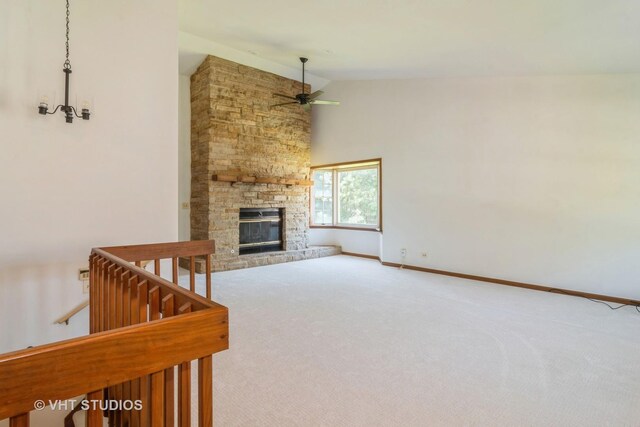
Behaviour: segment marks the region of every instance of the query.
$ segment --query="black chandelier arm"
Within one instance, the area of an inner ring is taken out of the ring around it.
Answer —
[[[82,115],[78,115],[76,109],[72,106],[67,107],[69,108],[73,111],[74,115],[78,118],[83,118],[83,116]]]
[[[51,115],[56,113],[61,107],[65,107],[62,105],[58,105],[52,112],[46,111],[46,115],[47,114]]]

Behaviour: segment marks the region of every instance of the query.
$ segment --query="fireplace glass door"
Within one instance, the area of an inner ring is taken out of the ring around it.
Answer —
[[[277,251],[283,250],[283,209],[279,208],[240,208],[240,214],[239,231],[240,255],[254,253]]]

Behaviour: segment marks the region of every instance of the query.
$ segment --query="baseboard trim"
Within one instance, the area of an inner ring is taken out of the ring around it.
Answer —
[[[557,293],[566,295],[594,299],[620,304],[640,306],[640,300],[636,300],[605,295],[565,289],[506,280],[455,272],[395,263],[383,261],[377,256],[348,252],[341,252],[345,255],[378,260],[382,265],[397,268],[401,267],[405,269],[466,279],[522,288],[539,291]]]
[[[347,252],[344,251],[340,253],[343,255],[358,257],[376,260],[382,263],[381,259],[377,256],[373,255],[361,254],[359,253]]]
[[[402,265],[397,263],[385,262],[381,262],[383,265],[393,267],[401,267],[405,269],[443,275],[472,280],[480,281],[497,284],[534,290],[587,298],[594,299],[621,304],[640,306],[640,300],[635,300],[599,294],[597,294],[546,286],[506,280],[468,274],[408,265]]]

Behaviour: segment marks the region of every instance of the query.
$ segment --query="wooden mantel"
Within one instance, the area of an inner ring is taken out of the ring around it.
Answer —
[[[309,180],[269,177],[264,177],[244,175],[222,174],[216,174],[212,175],[212,181],[235,183],[264,184],[277,184],[288,185],[309,186],[313,185],[313,181]]]

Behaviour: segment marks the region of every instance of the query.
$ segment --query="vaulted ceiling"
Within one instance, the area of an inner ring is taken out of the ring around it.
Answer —
[[[640,72],[640,1],[635,0],[278,0],[180,0],[180,30],[257,57],[288,67],[298,67],[297,56],[310,56],[309,71],[328,80],[453,76],[623,73]]]

